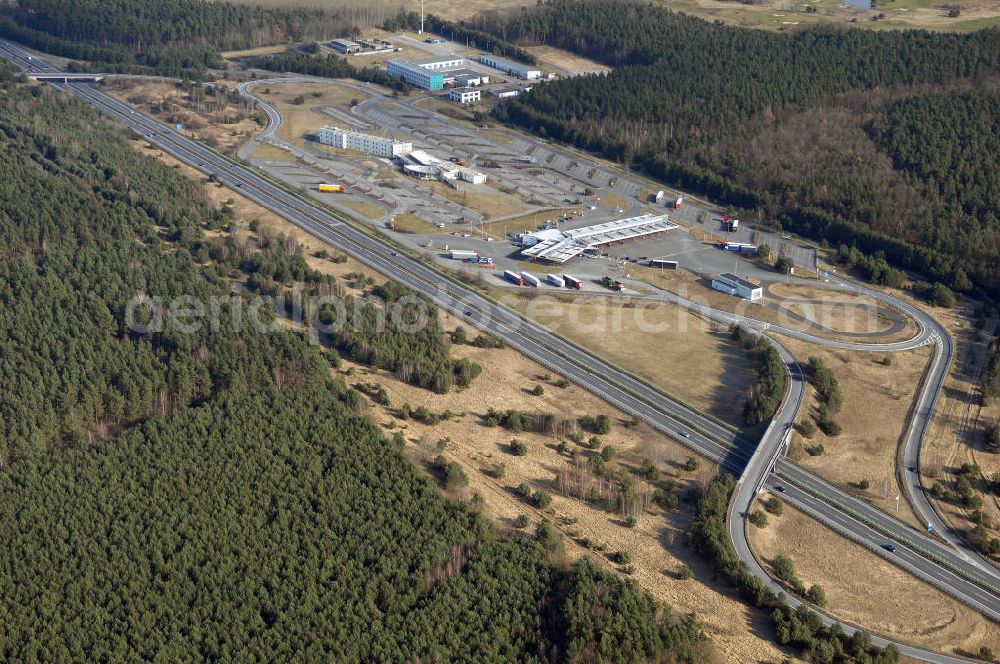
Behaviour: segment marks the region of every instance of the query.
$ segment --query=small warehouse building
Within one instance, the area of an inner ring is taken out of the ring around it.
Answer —
[[[454,78],[454,83],[459,86],[466,87],[473,87],[490,83],[489,76],[470,69],[461,69],[450,73]]]
[[[541,79],[541,71],[517,62],[488,54],[483,54],[479,59],[481,63],[503,72],[526,79]]]
[[[470,90],[459,88],[452,88],[449,92],[449,98],[453,101],[463,104],[467,104],[476,103],[481,101],[481,92],[478,90]]]
[[[731,273],[722,273],[712,280],[712,289],[732,295],[738,296],[751,301],[757,301],[763,299],[763,290],[762,286],[753,282],[749,281]]]
[[[362,50],[361,44],[345,39],[334,39],[329,44],[332,49],[345,54],[355,53]]]

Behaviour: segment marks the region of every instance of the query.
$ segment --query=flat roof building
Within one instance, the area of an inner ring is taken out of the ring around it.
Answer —
[[[405,155],[412,151],[412,143],[376,136],[334,126],[325,126],[319,132],[320,143],[343,149],[348,149],[384,157],[397,157]]]
[[[342,53],[352,53],[360,51],[363,47],[359,44],[353,41],[345,39],[333,39],[329,44],[331,48]]]
[[[428,90],[441,90],[444,86],[444,76],[440,73],[436,73],[426,68],[408,60],[398,59],[390,59],[387,63],[387,73],[391,76],[397,76],[402,78],[411,85]]]
[[[753,301],[759,300],[763,298],[763,291],[762,286],[753,282],[749,281],[731,273],[722,273],[712,280],[712,286],[713,289]]]
[[[491,55],[485,54],[478,57],[481,63],[512,75],[527,79],[541,79],[541,71],[520,63],[510,60]]]
[[[488,84],[490,80],[488,75],[469,69],[464,68],[448,73],[454,77],[454,82],[459,86],[469,87]]]
[[[426,69],[434,71],[440,70],[457,69],[463,67],[465,63],[464,59],[453,55],[439,57],[425,58],[410,61],[415,64]]]
[[[452,88],[449,92],[449,98],[452,100],[462,104],[467,104],[479,102],[481,101],[481,94],[480,90],[470,90],[459,88]]]

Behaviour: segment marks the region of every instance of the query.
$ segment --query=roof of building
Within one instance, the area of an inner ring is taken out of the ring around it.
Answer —
[[[453,76],[457,77],[480,78],[486,77],[489,75],[467,68],[459,68],[461,69],[456,69],[449,72]]]
[[[485,63],[488,61],[491,63],[502,65],[502,66],[517,70],[530,71],[541,71],[532,67],[532,66],[497,56],[488,54],[480,55],[480,61]]]
[[[750,290],[754,290],[762,288],[761,285],[742,278],[731,273],[721,273],[716,279],[719,281],[727,281],[734,285],[737,285]]]
[[[360,48],[362,44],[346,39],[338,38],[336,39],[332,39],[330,43],[335,43],[347,47],[356,47]]]
[[[452,54],[452,55],[415,59],[410,61],[418,65],[425,65],[439,63],[459,61],[464,63],[464,58],[460,56]]]
[[[429,76],[442,76],[441,72],[437,72],[425,68],[413,61],[398,58],[394,58],[387,61],[387,65],[394,65],[407,70]]]
[[[522,251],[524,255],[560,263],[566,262],[589,248],[617,241],[625,240],[675,229],[677,225],[669,221],[665,215],[646,214],[630,218],[612,221],[567,231],[552,229],[531,235],[540,241]]]
[[[422,150],[417,149],[409,153],[408,158],[415,163],[426,166],[432,166],[442,162],[440,159]]]

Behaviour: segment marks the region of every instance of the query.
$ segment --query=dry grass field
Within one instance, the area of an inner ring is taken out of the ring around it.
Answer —
[[[829,437],[819,430],[809,439],[796,432],[789,452],[791,460],[890,513],[896,514],[896,495],[902,495],[896,473],[896,452],[917,388],[931,355],[931,348],[925,347],[891,354],[891,366],[881,365],[882,354],[827,349],[782,336],[781,340],[803,364],[811,355],[821,358],[837,378],[845,402],[836,417],[843,429],[839,436]],[[913,514],[904,496],[899,502],[899,518],[919,528],[923,527]],[[814,416],[819,404],[810,386],[807,405],[798,421]],[[806,448],[823,445],[824,452],[813,457]],[[869,489],[861,489],[859,483],[868,480]]]
[[[828,601],[827,611],[847,623],[859,624],[894,638],[952,654],[975,654],[983,644],[1000,651],[1000,627],[972,609],[919,580],[865,548],[841,537],[821,524],[786,504],[780,517],[768,514],[769,524],[763,528],[751,527],[751,541],[755,552],[765,563],[782,554],[792,558],[797,575],[807,587],[817,583],[824,588]]]
[[[429,189],[435,193],[463,206],[484,215],[488,219],[501,218],[522,213],[528,210],[526,203],[517,197],[498,190],[488,185],[474,185],[458,184],[458,190],[442,182],[432,181],[420,181],[418,184]]]
[[[727,331],[716,327],[676,305],[644,301],[638,307],[610,298],[596,297],[584,299],[568,296],[548,296],[533,298],[507,294],[502,299],[533,319],[641,377],[679,399],[736,426],[741,424],[740,410],[752,378],[751,365],[743,350],[730,341]]]
[[[526,49],[538,58],[542,66],[548,66],[563,73],[574,74],[589,72],[605,72],[611,70],[607,66],[585,57],[560,49],[548,46],[535,46]]]
[[[253,87],[252,91],[277,109],[282,117],[282,123],[277,133],[282,138],[300,147],[305,145],[305,137],[317,134],[322,126],[334,123],[333,119],[321,113],[320,109],[324,107],[334,107],[349,112],[352,100],[363,101],[369,97],[363,92],[333,83],[263,83]],[[300,104],[294,103],[299,96],[304,101]]]
[[[211,111],[192,102],[186,90],[171,82],[128,79],[105,84],[104,91],[118,98],[131,103],[142,112],[149,113],[155,107],[161,111],[153,116],[170,124],[178,123],[184,125],[183,133],[228,154],[234,154],[238,148],[261,130],[261,126],[250,116],[234,121],[241,116],[241,110],[231,103]],[[231,88],[235,85],[229,81],[214,81],[218,85]]]
[[[885,334],[893,325],[893,319],[886,315],[884,307],[879,307],[877,301],[871,298],[821,287],[815,287],[798,284],[778,284],[770,285],[768,294],[786,299],[778,302],[780,307],[786,307],[795,313],[820,324],[834,331],[841,332]],[[908,339],[914,337],[918,331],[916,323],[906,316],[906,328],[889,336],[893,339]],[[803,299],[808,302],[796,302]]]
[[[378,219],[385,213],[384,209],[378,205],[371,203],[348,198],[344,198],[337,201],[342,205],[352,210],[362,217],[369,219]]]

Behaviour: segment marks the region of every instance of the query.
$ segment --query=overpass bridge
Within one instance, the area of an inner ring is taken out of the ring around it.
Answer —
[[[43,82],[76,83],[91,83],[103,80],[107,75],[101,74],[61,72],[56,73],[48,72],[28,72],[27,76],[32,79]]]

